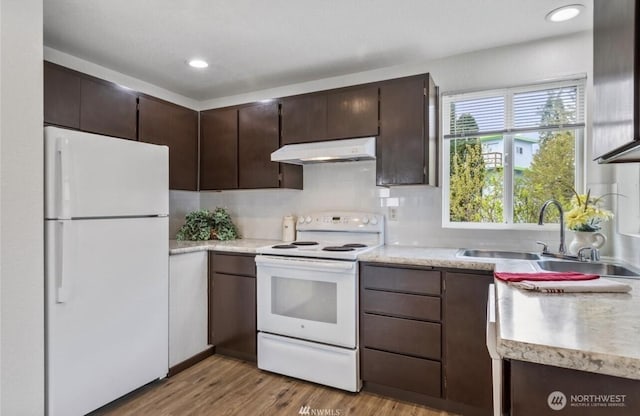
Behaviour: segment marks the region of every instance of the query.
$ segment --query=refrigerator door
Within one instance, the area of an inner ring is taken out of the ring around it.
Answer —
[[[45,219],[91,218],[131,216],[168,215],[168,147],[161,146],[52,127],[45,127]]]
[[[166,376],[168,369],[168,217],[152,217],[147,218],[94,219],[90,220],[45,220],[46,260],[45,294],[46,298],[46,359],[47,415],[52,416],[83,415],[149,382]]]

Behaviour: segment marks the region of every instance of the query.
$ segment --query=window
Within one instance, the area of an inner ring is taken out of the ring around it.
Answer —
[[[443,101],[443,206],[443,221],[445,226],[484,224],[504,224],[508,227],[518,224],[537,223],[539,207],[548,199],[553,198],[566,206],[582,178],[578,167],[582,165],[582,156],[584,129],[584,79],[462,94],[443,94]],[[547,221],[558,220],[558,214],[549,210]]]

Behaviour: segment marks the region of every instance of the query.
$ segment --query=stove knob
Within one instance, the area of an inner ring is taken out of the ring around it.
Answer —
[[[365,224],[365,225],[369,223],[369,218],[365,216],[365,217],[362,218],[362,223]]]
[[[370,224],[373,225],[377,225],[378,223],[378,219],[376,217],[372,217],[370,221]]]
[[[298,223],[303,224],[305,219],[303,218],[305,217],[301,216],[298,219]]]
[[[307,224],[311,223],[312,219],[310,216],[306,216],[308,217],[305,217],[305,221]]]

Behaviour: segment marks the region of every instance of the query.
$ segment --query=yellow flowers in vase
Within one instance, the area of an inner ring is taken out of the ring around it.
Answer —
[[[573,189],[574,195],[571,200],[571,208],[566,214],[566,222],[567,226],[570,230],[577,231],[595,232],[601,229],[601,223],[607,221],[613,217],[613,213],[607,209],[601,208],[601,202],[606,195],[599,197],[592,197],[589,189],[587,194],[579,194]]]

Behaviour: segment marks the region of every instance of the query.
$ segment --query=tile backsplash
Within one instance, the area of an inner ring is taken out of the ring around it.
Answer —
[[[437,187],[415,186],[385,188],[375,186],[375,161],[362,161],[308,165],[304,167],[304,190],[245,190],[199,193],[171,191],[171,231],[173,236],[184,220],[184,215],[193,209],[223,207],[228,209],[238,227],[243,238],[281,239],[281,224],[283,216],[291,214],[297,215],[326,210],[342,210],[376,212],[387,216],[389,207],[393,206],[397,212],[397,221],[387,221],[386,244],[450,247],[485,247],[536,250],[535,240],[546,240],[552,247],[557,243],[558,231],[520,231],[452,229],[442,227],[441,214],[442,189]]]

